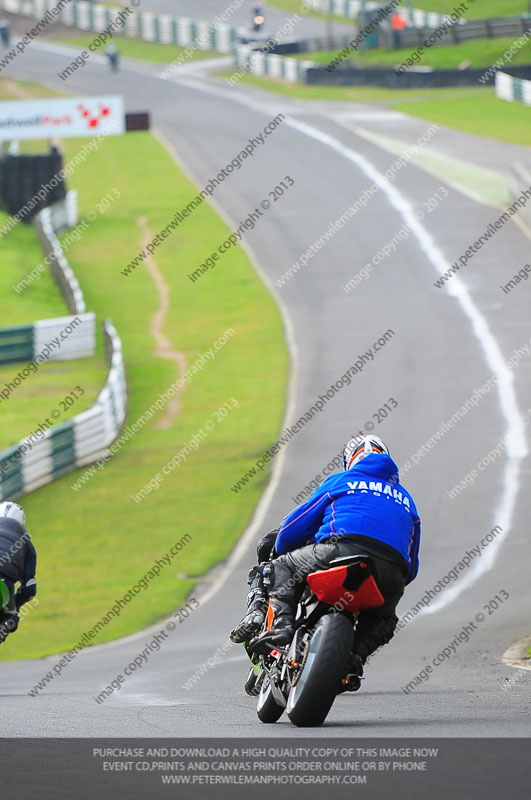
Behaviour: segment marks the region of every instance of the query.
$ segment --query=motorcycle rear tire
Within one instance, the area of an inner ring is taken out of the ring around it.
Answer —
[[[326,718],[341,687],[341,682],[346,673],[353,642],[353,625],[346,616],[333,612],[321,618],[317,624],[311,639],[309,651],[297,683],[291,689],[287,705],[287,711],[290,721],[298,727],[307,727],[320,726]]]

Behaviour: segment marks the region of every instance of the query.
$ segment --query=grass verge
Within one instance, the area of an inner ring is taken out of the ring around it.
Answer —
[[[481,0],[475,5],[471,5],[464,16],[466,20],[494,17],[518,15],[529,11],[527,0],[503,0],[503,4],[498,0]],[[459,3],[454,0],[413,0],[413,7],[441,14],[451,14]],[[302,4],[301,0],[269,0],[268,4],[282,9],[286,11],[299,11]],[[408,0],[402,4],[407,7],[412,4]],[[334,15],[334,19],[345,19]],[[315,16],[323,16],[316,13]]]
[[[434,96],[417,102],[404,100],[396,103],[391,103],[391,106],[414,116],[429,120],[443,125],[470,133],[521,145],[531,146],[531,108],[521,103],[510,102],[497,98],[493,89],[477,89],[473,95],[467,95],[466,90],[459,94],[439,98]]]
[[[408,98],[420,96],[426,98],[430,98],[430,91],[454,93],[455,89],[427,90],[420,92],[409,90],[393,90],[379,87],[331,86],[318,86],[295,84],[280,80],[247,74],[239,79],[238,83],[246,84],[261,89],[289,97],[310,100],[334,100],[350,102],[369,102],[382,103],[392,101],[397,98]],[[217,72],[217,78],[231,78],[234,72]]]
[[[529,11],[527,0],[495,0],[480,0],[469,7],[463,16],[465,20],[492,18],[519,15]],[[442,14],[451,14],[459,4],[454,0],[414,0],[413,7]]]
[[[487,87],[476,88],[472,87],[419,90],[392,90],[383,88],[347,87],[322,87],[291,84],[278,80],[247,75],[240,79],[242,83],[286,96],[299,99],[372,103],[403,111],[412,115],[467,132],[516,144],[531,146],[531,108],[519,103],[511,103],[497,98],[493,88]],[[220,77],[230,77],[231,73],[219,73]]]
[[[422,66],[429,66],[435,69],[454,69],[464,62],[469,62],[472,67],[489,67],[497,61],[516,41],[512,36],[508,38],[488,39],[445,46],[437,46],[426,49],[419,62]],[[398,66],[405,62],[411,56],[412,48],[395,50],[372,49],[354,53],[343,61],[343,65],[352,64],[358,66]],[[331,63],[342,50],[327,51],[295,54],[295,58],[308,60],[325,65]],[[511,65],[526,64],[531,61],[531,40],[527,40],[511,59]]]
[[[153,42],[147,42],[137,39],[122,37],[115,37],[114,41],[117,46],[122,57],[136,59],[155,63],[168,64],[182,56],[188,61],[219,57],[223,56],[213,51],[204,51],[196,49],[189,58],[184,55],[187,48]],[[70,36],[55,40],[59,43],[74,47],[79,51],[86,50],[97,34]],[[96,51],[101,55],[105,55],[105,46]]]
[[[181,409],[168,428],[158,428],[158,417],[146,424],[105,467],[77,492],[71,488],[81,473],[73,473],[27,497],[24,504],[39,556],[38,576],[40,604],[0,650],[0,660],[35,657],[69,649],[169,551],[170,546],[187,534],[191,537],[179,556],[94,639],[95,643],[114,639],[149,625],[183,603],[199,577],[227,556],[246,525],[263,490],[267,475],[236,497],[229,488],[276,437],[283,413],[288,361],[279,311],[241,249],[234,248],[194,285],[186,276],[230,234],[226,226],[205,202],[158,248],[155,257],[172,297],[163,331],[175,349],[182,351],[189,366],[230,327],[236,333],[192,381],[181,396]],[[161,143],[147,132],[109,138],[75,172],[70,185],[79,190],[81,215],[92,209],[102,196],[116,187],[122,196],[69,250],[68,257],[84,291],[88,308],[96,311],[99,318],[111,316],[122,339],[130,388],[129,424],[135,421],[177,378],[175,363],[154,355],[150,324],[160,300],[145,266],[126,278],[119,273],[140,249],[139,216],[144,215],[155,236],[198,191],[177,167]],[[137,505],[132,498],[201,430],[208,432],[197,450],[190,446],[185,461],[162,479],[161,485]],[[239,405],[217,423],[215,414],[233,396]],[[83,146],[83,140],[69,140],[64,158],[69,159]]]
[[[0,100],[13,100],[57,96],[59,93],[46,87],[23,81],[17,81],[4,77],[0,77]]]

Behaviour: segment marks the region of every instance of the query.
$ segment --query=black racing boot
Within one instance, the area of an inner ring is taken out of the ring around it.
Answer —
[[[248,642],[259,633],[264,623],[267,611],[267,599],[264,590],[262,572],[261,567],[254,567],[250,570],[248,581],[251,587],[247,597],[247,612],[239,624],[230,632],[230,639],[235,643],[241,643]]]
[[[271,598],[271,604],[274,615],[273,621],[271,629],[267,631],[251,642],[249,646],[251,651],[255,654],[262,655],[267,655],[273,649],[280,647],[284,647],[290,644],[294,634],[295,620],[295,613],[291,604],[283,599],[275,598]]]
[[[235,643],[243,643],[248,642],[259,633],[265,620],[266,611],[259,606],[257,609],[250,608],[248,612],[242,619],[238,625],[231,631],[230,636],[231,641]]]

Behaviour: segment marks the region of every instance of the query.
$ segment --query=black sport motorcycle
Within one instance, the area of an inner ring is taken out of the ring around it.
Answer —
[[[375,567],[369,557],[362,555],[336,558],[327,569],[307,575],[306,584],[298,606],[294,636],[289,646],[274,648],[264,655],[253,650],[254,639],[245,647],[253,665],[245,685],[246,693],[257,696],[257,716],[264,723],[274,723],[279,720],[285,709],[291,722],[299,727],[318,726],[323,723],[333,704],[335,697],[342,692],[359,688],[359,675],[349,673],[349,665],[358,614],[362,610],[382,605],[384,600],[377,586]],[[262,632],[272,628],[273,612],[270,604]]]

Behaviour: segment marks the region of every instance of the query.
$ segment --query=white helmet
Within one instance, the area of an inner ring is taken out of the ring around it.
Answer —
[[[25,513],[21,506],[13,502],[2,502],[0,505],[0,517],[13,519],[23,526],[25,526],[26,520]]]
[[[364,457],[372,453],[389,455],[389,449],[379,437],[375,436],[358,437],[351,438],[344,448],[343,459],[343,464],[344,470],[348,470]]]

